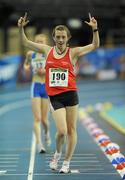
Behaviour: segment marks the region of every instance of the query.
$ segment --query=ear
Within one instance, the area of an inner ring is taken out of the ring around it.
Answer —
[[[54,35],[53,37],[54,43],[56,41]]]

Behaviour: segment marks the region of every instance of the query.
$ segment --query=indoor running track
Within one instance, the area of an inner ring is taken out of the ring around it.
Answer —
[[[110,180],[120,180],[121,178],[110,162],[97,145],[80,121],[78,121],[78,141],[74,156],[73,157],[71,163],[71,169],[72,173],[66,175],[57,173],[59,172],[57,171],[54,172],[49,169],[49,162],[52,157],[54,151],[55,143],[55,126],[50,114],[50,124],[52,140],[52,145],[47,150],[47,154],[35,154],[35,142],[32,130],[32,121],[33,123],[31,108],[30,97],[29,92],[30,86],[23,88],[18,88],[16,91],[10,92],[1,91],[0,100],[0,162],[0,180],[56,180],[68,178],[71,180],[79,179],[77,180]],[[58,167],[60,167],[63,160],[62,158]],[[79,96],[80,94],[82,98],[82,91],[79,91]],[[82,106],[82,101],[80,105]]]

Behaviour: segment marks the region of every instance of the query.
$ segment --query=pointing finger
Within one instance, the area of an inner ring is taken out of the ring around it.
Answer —
[[[91,14],[89,11],[89,19],[91,20],[92,19]]]
[[[27,17],[27,12],[25,12],[24,19],[28,18]]]

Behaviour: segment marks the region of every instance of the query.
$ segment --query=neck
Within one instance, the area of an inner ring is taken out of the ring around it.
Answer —
[[[65,52],[67,47],[66,47],[63,49],[64,48],[60,49],[56,46],[55,47],[56,53],[59,55],[61,55]]]

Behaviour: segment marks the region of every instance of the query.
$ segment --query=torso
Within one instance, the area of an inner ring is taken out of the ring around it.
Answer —
[[[45,57],[43,54],[41,54],[33,52],[32,55],[31,61],[32,75],[32,81],[35,82],[45,83],[45,74],[41,75],[40,75],[36,73],[36,69],[41,67],[45,68],[45,60],[46,62]]]
[[[73,65],[72,64],[70,54],[70,48],[67,48],[65,52],[61,55],[58,55],[55,50],[55,46],[54,48],[52,48],[48,54],[46,61],[46,88],[48,95],[54,95],[59,94],[63,92],[75,90],[77,89],[76,85],[76,81],[75,78],[76,78]]]

